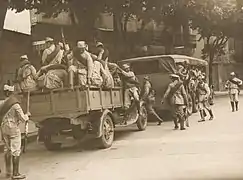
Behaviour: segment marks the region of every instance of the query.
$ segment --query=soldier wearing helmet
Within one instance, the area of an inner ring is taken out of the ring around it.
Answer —
[[[238,108],[239,104],[239,99],[240,87],[242,84],[242,79],[241,81],[238,77],[237,79],[235,72],[231,72],[230,74],[230,78],[229,79],[226,83],[225,88],[228,89],[229,93],[230,100],[232,111],[233,113],[235,110],[238,111],[239,107]]]
[[[186,115],[185,116],[185,111],[184,111],[188,104],[188,99],[185,88],[182,81],[181,81],[179,76],[176,74],[171,74],[170,77],[172,81],[169,85],[167,89],[161,102],[163,104],[165,100],[168,100],[172,108],[173,118],[175,126],[175,130],[179,128],[178,123],[178,119],[180,123],[180,128],[181,130],[185,130],[184,124]]]
[[[214,117],[213,112],[210,106],[209,102],[209,98],[211,94],[211,91],[208,84],[206,82],[206,77],[202,75],[198,77],[198,80],[199,82],[197,86],[197,90],[196,95],[197,93],[199,111],[201,118],[202,119],[198,122],[204,122],[205,120],[206,112],[205,114],[205,109],[209,112],[210,118],[209,120],[213,120]]]
[[[153,106],[155,102],[155,92],[152,87],[152,84],[150,80],[149,76],[146,75],[144,78],[144,80],[141,92],[141,99],[145,102],[147,111],[148,113],[149,114],[155,117],[158,122],[158,126],[159,124],[160,126],[163,121],[161,117],[156,113],[153,107]]]

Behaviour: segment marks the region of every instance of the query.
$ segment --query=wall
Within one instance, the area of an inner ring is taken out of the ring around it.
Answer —
[[[202,50],[204,47],[204,40],[202,40],[198,41],[200,37],[201,36],[197,34],[196,36],[197,42],[195,50],[194,48],[193,57],[195,57],[201,59],[202,57]]]
[[[0,72],[1,79],[0,84],[0,88],[1,90],[4,82],[5,84],[7,80],[14,80],[15,78],[15,73],[17,68],[18,68],[20,56],[24,54],[30,54],[31,40],[30,36],[28,36],[21,34],[13,32],[7,31],[3,31],[3,32],[0,44],[0,55],[1,53],[0,60],[1,63]]]
[[[215,88],[216,91],[223,91],[226,89],[224,88],[226,81],[228,80],[230,72],[235,72],[241,80],[242,78],[243,80],[243,73],[242,68],[243,70],[243,64],[241,63],[229,63],[225,64],[221,63],[222,64],[214,64],[213,69],[213,81]]]

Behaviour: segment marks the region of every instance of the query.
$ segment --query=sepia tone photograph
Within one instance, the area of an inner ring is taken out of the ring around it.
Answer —
[[[0,0],[0,180],[116,180],[243,180],[243,108],[241,103],[243,84],[243,0]]]

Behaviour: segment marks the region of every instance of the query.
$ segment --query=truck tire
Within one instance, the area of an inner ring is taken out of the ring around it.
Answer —
[[[148,116],[146,108],[144,105],[142,105],[140,110],[141,114],[142,115],[139,115],[138,119],[136,123],[137,123],[137,128],[138,126],[139,131],[143,131],[145,130],[147,126]]]
[[[114,139],[114,126],[113,121],[110,115],[108,114],[103,114],[105,115],[101,117],[102,129],[102,133],[101,137],[97,139],[99,146],[99,148],[104,149],[111,147],[113,143]]]
[[[59,143],[52,143],[51,139],[51,135],[45,135],[44,138],[44,144],[47,150],[52,151],[57,151],[61,149],[61,145],[63,144]]]

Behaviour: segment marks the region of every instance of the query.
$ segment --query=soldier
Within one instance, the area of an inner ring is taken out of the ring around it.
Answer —
[[[161,102],[163,104],[166,99],[167,99],[172,107],[174,124],[175,124],[175,129],[177,129],[179,128],[178,123],[178,118],[180,123],[180,128],[181,130],[185,130],[184,124],[185,120],[185,109],[188,104],[188,100],[185,88],[182,81],[181,81],[179,76],[175,74],[171,74],[173,75],[170,75],[172,82],[173,83],[170,83],[167,89]]]
[[[204,122],[205,120],[206,112],[205,114],[205,109],[209,112],[210,116],[210,119],[208,120],[213,120],[214,116],[211,108],[209,103],[209,99],[211,92],[211,91],[208,85],[205,81],[205,77],[201,76],[198,78],[199,82],[197,88],[197,92],[199,111],[201,118],[202,119],[198,121],[200,122]]]
[[[117,67],[119,72],[121,73],[124,80],[125,92],[125,97],[126,99],[128,94],[130,98],[133,98],[136,104],[138,111],[139,115],[140,113],[140,106],[139,91],[138,87],[139,83],[137,78],[133,71],[131,69],[129,64],[123,64],[121,69],[118,65]]]
[[[53,39],[49,37],[47,37],[46,40],[47,47],[44,51],[42,57],[42,65],[44,66],[52,64],[60,64],[62,63],[63,53],[64,55],[63,45],[61,45],[61,43],[54,44],[56,43],[54,43],[54,39]]]
[[[236,111],[234,110],[238,111],[239,107],[238,108],[239,102],[239,97],[238,97],[240,92],[239,88],[242,84],[242,80],[241,80],[237,78],[235,73],[233,72],[230,73],[230,77],[229,79],[226,83],[225,88],[229,90],[230,102],[231,102],[232,112]]]
[[[152,90],[152,85],[149,79],[149,76],[145,76],[144,79],[144,81],[141,93],[141,99],[145,102],[146,106],[147,112],[155,117],[156,117],[156,118],[158,122],[158,126],[159,124],[160,126],[163,121],[160,117],[155,111],[153,107],[153,106],[155,102],[155,93],[153,89]]]
[[[24,91],[32,91],[37,89],[37,85],[36,81],[38,77],[38,75],[35,68],[30,62],[27,55],[24,55],[20,57],[20,66],[17,73],[17,81],[19,85],[21,90]]]
[[[86,42],[84,41],[78,41],[77,44],[77,48],[74,52],[74,56],[77,60],[79,63],[78,72],[80,77],[79,78],[80,84],[84,86],[88,84],[89,85],[93,84],[92,83],[92,77],[94,69],[94,62],[92,58],[90,53],[86,50],[87,48]]]
[[[25,179],[25,175],[21,175],[19,172],[19,165],[21,149],[21,132],[19,126],[20,122],[26,123],[29,119],[30,113],[24,114],[22,109],[18,100],[13,94],[14,90],[14,86],[5,85],[4,87],[4,91],[6,98],[1,106],[0,113],[1,126],[1,130],[3,141],[5,145],[5,158],[6,172],[6,176],[9,177],[11,176],[11,161],[12,159],[13,167],[13,174],[12,179]]]

